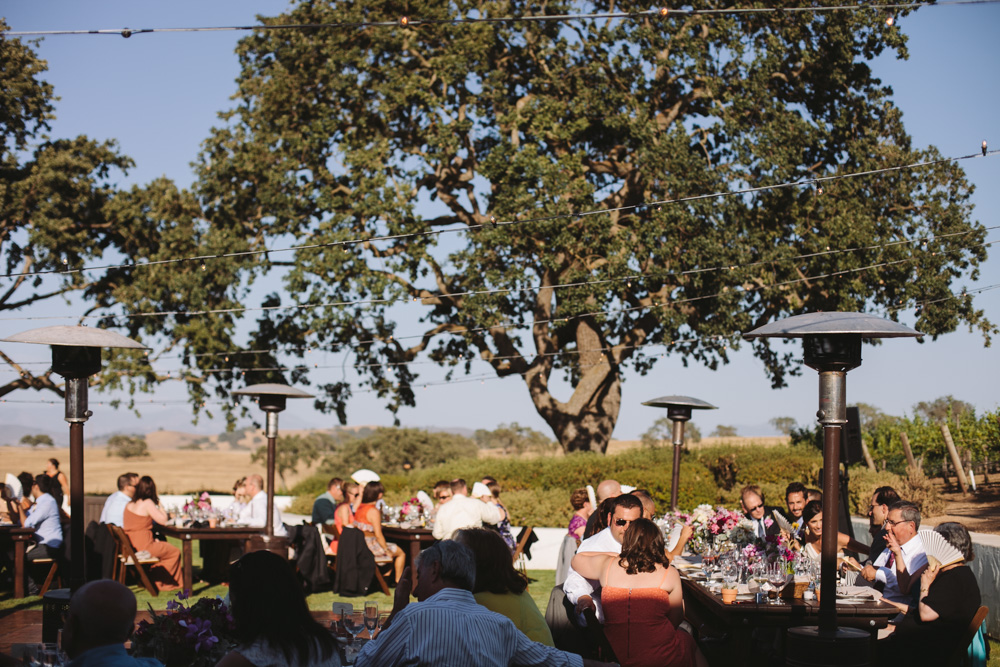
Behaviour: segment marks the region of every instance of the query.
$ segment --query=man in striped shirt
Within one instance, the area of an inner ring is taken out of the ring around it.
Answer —
[[[471,549],[447,539],[421,552],[412,589],[419,602],[409,605],[411,586],[409,567],[397,584],[392,615],[374,641],[368,642],[357,656],[355,667],[403,665],[424,665],[466,667],[506,667],[510,665],[543,665],[576,667],[605,665],[531,641],[507,618],[477,604],[471,592],[475,578],[475,563]]]

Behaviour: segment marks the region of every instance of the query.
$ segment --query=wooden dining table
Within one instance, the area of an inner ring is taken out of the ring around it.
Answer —
[[[418,527],[404,528],[383,523],[382,532],[386,541],[392,542],[407,550],[407,565],[412,566],[418,557],[421,550],[426,548],[435,542],[431,529]]]
[[[7,543],[12,541],[14,549],[14,598],[24,598],[27,590],[26,549],[29,542],[35,533],[34,528],[17,526],[10,524],[2,524],[0,528],[0,543],[5,549]]]
[[[232,526],[205,527],[159,526],[160,530],[164,535],[176,538],[182,541],[183,569],[183,590],[191,590],[193,585],[192,548],[192,540],[220,540],[243,541],[245,551],[249,551],[251,538],[260,535],[264,529],[260,527]]]
[[[724,604],[720,594],[712,592],[703,580],[695,580],[682,570],[682,582],[686,617],[696,628],[705,626],[722,630],[728,635],[731,661],[732,665],[745,665],[752,652],[752,635],[754,630],[760,628],[771,628],[783,630],[794,627],[818,625],[820,604],[814,600],[795,599],[772,604],[765,601],[759,602],[744,595],[732,604]],[[900,613],[894,606],[873,599],[862,603],[837,604],[837,626],[865,630],[870,634],[873,648],[880,629],[887,627],[889,620]]]

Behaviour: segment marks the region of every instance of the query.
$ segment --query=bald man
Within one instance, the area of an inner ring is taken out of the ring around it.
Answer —
[[[247,526],[263,528],[266,524],[267,510],[267,495],[264,489],[264,483],[262,477],[258,474],[252,474],[247,477],[244,488],[246,493],[250,497],[250,501],[242,509],[239,516],[239,521]],[[287,531],[283,523],[281,511],[275,503],[273,510],[273,535],[281,537],[287,536]]]
[[[136,599],[132,591],[120,583],[110,580],[98,580],[84,585],[71,597],[69,613],[63,631],[63,647],[71,659],[69,667],[162,667],[162,663],[152,658],[135,658],[127,654],[123,644],[131,637],[134,628],[136,611]]]

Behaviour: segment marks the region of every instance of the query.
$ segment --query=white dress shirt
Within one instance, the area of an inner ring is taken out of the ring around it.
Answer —
[[[873,565],[876,569],[876,581],[880,581],[886,584],[882,594],[886,599],[896,602],[908,604],[913,602],[913,596],[907,591],[900,590],[897,578],[896,566],[888,567],[888,561],[892,551],[888,547],[878,556]],[[912,584],[912,575],[921,568],[927,565],[927,559],[923,544],[919,534],[915,534],[911,539],[900,546],[907,573],[911,574],[911,586]]]
[[[131,501],[131,497],[119,490],[112,494],[107,498],[102,510],[99,523],[112,524],[123,527],[123,513],[126,505]]]
[[[379,633],[376,639],[366,643],[356,658],[355,667],[379,667],[391,665],[424,666],[502,667],[510,665],[565,667],[582,667],[582,657],[532,641],[517,629],[511,620],[478,604],[470,591],[454,588],[444,588],[422,602],[412,603],[396,614],[389,628]]]
[[[576,605],[580,598],[584,596],[591,596],[595,603],[598,621],[604,622],[603,610],[600,601],[600,584],[599,580],[585,578],[574,570],[571,565],[563,586],[564,593],[571,603]],[[597,552],[607,552],[620,553],[623,546],[612,537],[610,526],[581,542],[576,553]]]
[[[432,533],[437,540],[450,539],[455,531],[464,528],[475,528],[482,527],[484,523],[496,525],[502,520],[502,515],[496,505],[488,503],[462,495],[454,495],[452,499],[438,508]]]
[[[266,524],[267,508],[267,494],[263,491],[259,491],[241,511],[239,517],[239,521],[250,527],[258,527],[263,528]],[[282,521],[282,516],[280,510],[275,503],[273,510],[273,535],[285,537],[287,532]]]

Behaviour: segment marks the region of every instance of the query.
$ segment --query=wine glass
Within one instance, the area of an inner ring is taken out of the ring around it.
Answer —
[[[767,573],[768,582],[772,585],[772,590],[769,594],[769,603],[776,604],[780,603],[779,594],[786,581],[786,573],[783,564],[776,562],[768,566]]]
[[[356,640],[361,631],[365,629],[365,615],[363,611],[352,610],[350,613],[345,610],[343,617],[343,623],[344,627],[352,636],[352,642]]]
[[[377,628],[380,633],[382,629],[387,622],[392,613],[388,612],[381,612],[378,616],[377,623]]]
[[[364,607],[364,623],[366,630],[367,628],[369,639],[374,638],[374,634],[375,630],[378,625],[379,611],[377,602],[373,601],[366,601]]]

